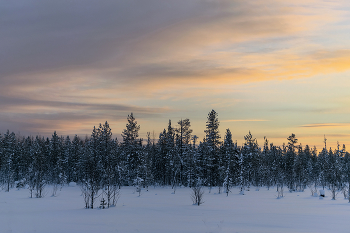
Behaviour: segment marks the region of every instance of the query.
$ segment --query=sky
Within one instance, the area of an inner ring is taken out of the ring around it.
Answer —
[[[244,142],[244,137],[250,131],[262,146],[264,137],[277,146],[287,142],[287,137],[294,133],[302,145],[317,146],[319,152],[323,146],[324,134],[327,139],[327,146],[334,148],[339,144],[350,145],[350,2],[345,0],[189,0],[59,0],[53,1],[35,0],[0,1],[0,132],[12,131],[21,136],[40,135],[50,137],[55,130],[60,135],[90,135],[94,127],[108,120],[114,136],[121,140],[121,134],[127,122],[127,116],[132,112],[141,128],[140,137],[145,138],[148,131],[157,139],[161,131],[166,128],[170,119],[175,127],[180,119],[189,118],[194,134],[203,140],[208,113],[213,109],[217,112],[220,123],[219,131],[223,139],[228,128],[239,145]]]

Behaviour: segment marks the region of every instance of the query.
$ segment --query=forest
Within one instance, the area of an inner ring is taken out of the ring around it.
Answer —
[[[289,144],[280,146],[275,146],[266,139],[261,147],[250,132],[244,137],[245,141],[243,145],[239,146],[233,141],[231,131],[226,129],[224,137],[220,137],[218,113],[213,110],[208,113],[205,132],[205,138],[200,142],[192,132],[189,119],[180,120],[174,127],[169,119],[168,128],[162,130],[157,141],[151,139],[149,132],[146,140],[140,139],[138,133],[140,128],[133,114],[128,115],[126,127],[122,133],[122,143],[113,138],[108,122],[93,128],[91,136],[83,139],[77,136],[72,138],[59,136],[54,132],[51,138],[37,137],[18,137],[13,133],[8,131],[0,136],[0,179],[3,190],[8,191],[12,188],[28,188],[31,197],[43,198],[45,186],[49,185],[53,187],[52,193],[53,197],[59,188],[72,182],[77,183],[81,188],[85,203],[85,208],[94,208],[95,200],[101,192],[105,194],[107,206],[114,205],[117,200],[119,194],[118,190],[123,186],[132,186],[146,188],[150,186],[171,186],[175,192],[177,187],[218,187],[220,192],[230,195],[233,187],[239,187],[241,194],[253,187],[257,188],[261,187],[276,188],[279,197],[283,197],[283,191],[302,191],[309,187],[312,193],[317,193],[318,187],[330,189],[334,200],[337,193],[342,192],[349,200],[350,170],[350,154],[345,151],[345,146],[339,147],[334,150],[325,147],[318,153],[316,147],[301,146],[293,133],[287,139]]]

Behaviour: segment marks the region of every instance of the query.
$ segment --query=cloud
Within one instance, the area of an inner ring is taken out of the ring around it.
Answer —
[[[44,85],[48,88],[55,86],[71,88],[72,84],[80,92],[85,89],[112,88],[126,90],[133,86],[141,90],[145,85],[149,91],[178,83],[193,85],[219,85],[223,83],[242,83],[262,80],[309,77],[321,73],[341,72],[349,69],[349,54],[346,50],[312,51],[300,53],[290,48],[306,33],[310,34],[323,24],[339,20],[337,5],[326,2],[318,3],[315,8],[315,1],[303,1],[303,5],[294,1],[243,1],[239,0],[201,1],[160,1],[154,0],[146,2],[102,0],[48,2],[36,0],[28,1],[8,2],[4,7],[0,51],[3,55],[0,64],[0,79],[7,90],[11,87],[37,93],[36,87]]]
[[[297,113],[314,113],[318,114],[329,113],[335,112],[339,108],[331,107],[326,108],[322,107],[301,107],[296,106],[294,107],[286,107],[282,106],[284,107],[274,108],[268,111],[280,112]]]
[[[107,68],[113,66],[125,60],[125,56],[132,53],[135,41],[143,41],[144,37],[162,28],[198,14],[202,11],[203,7],[208,9],[210,6],[206,4],[200,4],[198,0],[191,3],[181,0],[175,2],[170,0],[160,1],[130,1],[120,0],[114,1],[108,0],[64,1],[50,2],[38,0],[25,1],[21,0],[16,2],[9,2],[2,4],[1,15],[2,27],[0,51],[2,55],[0,65],[0,77],[32,72],[55,71],[65,69],[85,69],[93,67]]]
[[[311,0],[282,1],[278,0],[255,1],[231,0],[208,1],[204,0],[153,0],[147,1],[125,0],[89,0],[65,1],[20,0],[4,2],[0,10],[1,29],[0,38],[0,84],[1,130],[9,126],[28,131],[37,129],[46,132],[54,129],[77,130],[108,118],[124,119],[131,111],[143,118],[159,118],[169,112],[185,108],[194,109],[200,106],[232,106],[246,96],[233,97],[231,93],[240,91],[240,84],[260,81],[305,78],[321,74],[333,74],[350,70],[350,53],[347,32],[348,16],[342,8],[350,6],[346,1],[335,2]],[[276,111],[309,111],[324,113],[333,109],[313,106],[309,108],[276,109]]]
[[[312,128],[316,128],[333,127],[345,127],[350,126],[350,123],[317,123],[313,124],[309,124],[299,126],[301,127]]]
[[[31,99],[13,98],[9,98],[3,97],[5,98],[1,98],[0,103],[1,108],[5,111],[10,108],[26,107],[30,109],[31,108],[39,107],[48,108],[54,108],[77,109],[86,109],[96,111],[117,111],[130,112],[151,113],[161,113],[169,110],[168,109],[162,108],[150,108],[144,107],[132,106],[117,104],[99,104],[89,103],[67,102],[57,101],[39,100]]]
[[[0,107],[2,110],[0,114],[0,132],[9,129],[15,132],[20,132],[27,134],[36,133],[46,135],[50,135],[53,131],[57,130],[62,134],[70,134],[73,132],[79,134],[86,134],[92,126],[107,120],[113,124],[126,121],[127,115],[133,112],[137,119],[147,119],[160,117],[170,110],[166,108],[137,106],[116,104],[112,104],[77,102],[69,102],[44,100],[2,97],[0,99]]]
[[[230,120],[223,120],[220,122],[263,122],[268,121],[270,120],[258,119],[232,119]]]
[[[14,3],[9,2],[3,6],[1,42],[0,50],[3,55],[0,65],[0,71],[1,77],[32,72],[40,72],[73,69],[88,69],[92,67],[99,69],[140,65],[148,60],[152,62],[159,62],[165,59],[186,59],[201,56],[209,49],[243,41],[274,36],[288,35],[299,30],[292,22],[292,16],[287,14],[289,10],[279,11],[283,5],[270,2],[262,4],[253,1],[248,3],[244,1],[219,1],[215,2],[201,1],[150,1],[146,2],[138,1],[111,1],[107,0],[99,1],[92,0],[71,2],[67,1],[49,2],[36,0],[30,1],[22,1]]]

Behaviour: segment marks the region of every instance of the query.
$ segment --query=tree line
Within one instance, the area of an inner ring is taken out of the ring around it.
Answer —
[[[106,206],[114,205],[118,197],[118,191],[121,186],[136,186],[145,188],[149,186],[172,186],[174,193],[179,186],[193,187],[206,186],[210,188],[219,186],[219,192],[224,192],[228,195],[233,187],[239,187],[242,194],[253,186],[257,188],[264,186],[277,188],[278,196],[283,196],[283,190],[296,191],[303,191],[306,187],[310,187],[311,191],[316,193],[319,186],[330,189],[334,200],[337,192],[343,191],[345,197],[349,197],[350,171],[350,155],[345,150],[345,146],[333,149],[324,147],[318,154],[316,147],[301,146],[293,133],[289,136],[287,145],[275,146],[265,138],[263,145],[259,146],[257,141],[250,132],[244,137],[245,141],[243,145],[239,146],[233,141],[231,131],[226,129],[223,141],[220,136],[218,114],[213,110],[208,113],[204,140],[198,143],[198,137],[192,134],[190,119],[179,120],[174,127],[169,119],[168,127],[159,134],[157,142],[153,141],[148,133],[145,143],[139,136],[140,127],[132,113],[128,115],[126,127],[122,133],[123,140],[120,142],[112,137],[112,132],[107,122],[93,128],[91,136],[84,139],[77,136],[72,138],[59,136],[54,132],[51,138],[37,137],[18,137],[13,133],[8,131],[0,137],[0,183],[7,192],[14,186],[18,188],[28,187],[31,196],[42,197],[45,185],[52,185],[53,189],[52,193],[53,197],[59,187],[74,181],[81,186],[86,208],[94,208],[95,199],[102,193],[106,199]]]

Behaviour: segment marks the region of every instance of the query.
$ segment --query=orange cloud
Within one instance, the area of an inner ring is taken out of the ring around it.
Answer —
[[[232,119],[230,120],[221,120],[221,122],[261,122],[268,121],[270,120],[258,119]]]
[[[317,123],[315,124],[310,124],[302,125],[299,127],[316,128],[333,127],[346,127],[350,126],[350,123]]]

